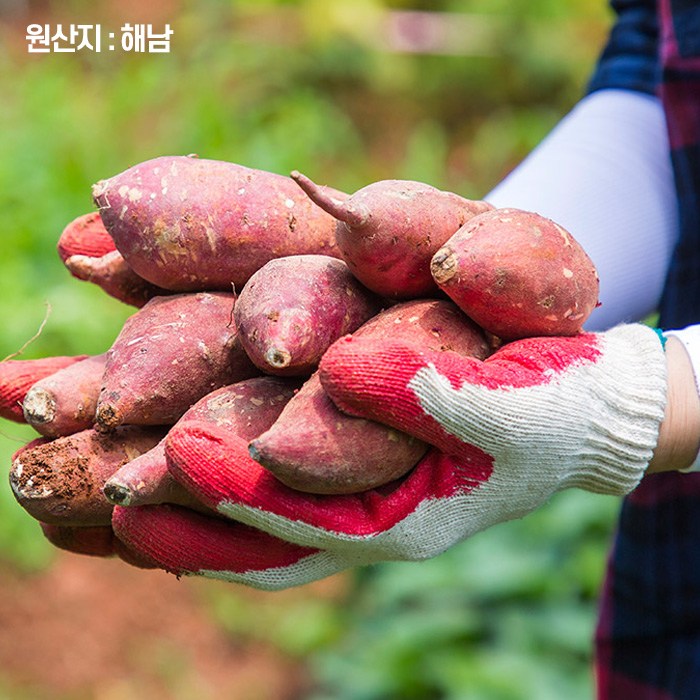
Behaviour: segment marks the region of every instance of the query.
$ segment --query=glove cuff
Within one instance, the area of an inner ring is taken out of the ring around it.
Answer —
[[[624,495],[634,489],[643,476],[656,446],[667,399],[667,371],[665,354],[658,335],[654,329],[640,324],[618,326],[600,335],[602,356],[596,364],[597,381],[589,382],[593,395],[581,399],[581,410],[589,413],[589,433],[582,446],[578,469],[566,478],[563,485],[567,487],[577,487],[600,494]]]

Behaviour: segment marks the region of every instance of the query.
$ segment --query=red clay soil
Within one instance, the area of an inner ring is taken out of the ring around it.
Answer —
[[[223,592],[224,583],[199,579],[182,579],[157,571],[137,570],[116,561],[59,553],[50,569],[38,574],[20,574],[5,566],[0,574],[0,697],[63,700],[157,700],[193,698],[200,700],[293,700],[304,697],[308,682],[302,663],[261,642],[237,640],[217,625],[205,603],[202,587],[213,586]],[[262,596],[291,596],[289,600],[329,594],[329,583],[321,583],[281,593],[262,593],[235,586],[236,595],[244,595],[252,606]]]

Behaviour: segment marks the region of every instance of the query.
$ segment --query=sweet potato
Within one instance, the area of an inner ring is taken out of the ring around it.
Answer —
[[[493,208],[487,202],[469,200],[450,192],[442,191],[424,183],[404,180],[384,180],[363,187],[348,198],[338,198],[330,191],[317,185],[307,177],[295,171],[291,176],[314,202],[338,219],[336,239],[342,257],[359,280],[372,291],[392,299],[406,299],[435,296],[437,289],[430,273],[430,259],[443,243],[473,216]]]
[[[188,156],[165,156],[138,164],[111,178],[98,182],[93,189],[93,197],[106,228],[129,265],[138,275],[158,286],[175,291],[230,290],[232,285],[239,290],[256,270],[273,258],[308,253],[338,256],[334,238],[335,219],[311,202],[287,177],[231,163]]]
[[[175,295],[154,298],[128,319],[109,351],[96,412],[97,426],[104,431],[123,424],[152,425],[171,425],[195,402],[214,389],[259,374],[240,344],[233,319],[234,294],[217,292]]]
[[[36,519],[47,524],[86,526],[109,525],[112,506],[104,497],[101,490],[106,480],[125,463],[153,448],[163,436],[165,429],[124,426],[107,435],[90,429],[19,451],[14,457],[10,474],[10,483],[17,501]]]
[[[98,258],[116,250],[116,245],[104,226],[100,216],[99,212],[89,212],[74,219],[64,228],[57,243],[57,251],[61,260],[65,263],[67,259],[75,255],[80,255],[94,258]]]
[[[23,402],[28,391],[38,381],[72,364],[86,359],[88,355],[62,356],[23,360],[7,360],[0,362],[0,417],[16,422],[24,423]]]
[[[124,464],[106,481],[102,489],[104,498],[114,505],[133,506],[166,503],[181,505],[194,510],[212,512],[205,507],[177,481],[168,472],[165,454],[165,443],[162,439],[157,445],[147,452]]]
[[[105,352],[70,365],[35,383],[27,393],[23,402],[24,419],[42,435],[53,438],[78,432],[93,426],[95,421],[95,413],[107,356]]]
[[[99,287],[110,296],[126,304],[140,308],[153,297],[166,295],[172,293],[146,281],[136,274],[128,265],[120,253],[116,250],[99,257],[91,257],[83,255],[74,255],[68,258],[64,264],[71,274],[77,279],[89,282]]]
[[[245,380],[217,390],[204,397],[188,410],[177,423],[181,425],[193,419],[222,426],[246,442],[260,434],[270,427],[294,392],[299,383],[272,377],[258,377]],[[157,446],[120,468],[106,483],[103,491],[108,500],[116,505],[127,506],[166,503],[188,505],[182,493],[185,489],[169,474],[165,453],[165,440],[162,440]]]
[[[113,240],[106,230],[98,212],[92,212],[77,218],[67,225],[59,239],[57,247],[59,255],[65,266],[76,279],[90,282],[98,286],[109,295],[127,304],[141,308],[150,298],[171,293],[154,285],[138,276],[129,266],[116,248]]]
[[[337,409],[323,389],[317,373],[312,376],[289,402],[271,428],[250,443],[250,455],[285,484],[298,490],[324,494],[361,492],[384,484],[405,474],[418,462],[427,449],[425,443],[378,423],[346,415]],[[448,300],[417,300],[398,304],[384,311],[357,330],[352,336],[412,340],[431,350],[451,350],[482,359],[491,353],[490,344],[484,333]]]
[[[74,553],[90,556],[109,557],[115,554],[114,540],[115,536],[110,525],[86,526],[66,526],[44,523],[40,523],[43,534],[52,545],[60,549]]]
[[[234,315],[241,342],[253,363],[264,372],[284,376],[310,375],[328,346],[338,338],[356,329],[379,310],[379,301],[355,279],[343,261],[320,255],[304,255],[280,258],[269,262],[253,275],[241,292],[235,307]]]
[[[40,523],[41,530],[46,538],[53,546],[72,553],[91,556],[107,557],[116,556],[133,566],[146,569],[160,568],[157,563],[147,558],[144,554],[136,552],[125,545],[115,534],[111,525],[85,526],[74,526]]]
[[[504,340],[512,340],[523,337],[577,334],[597,303],[599,286],[595,267],[583,249],[569,232],[553,221],[538,214],[517,209],[497,209],[477,216],[466,224],[436,253],[431,262],[431,272],[437,283],[461,309],[481,326]]]
[[[487,335],[481,327],[468,317],[451,301],[444,299],[421,299],[399,303],[379,313],[360,327],[353,335],[357,337],[371,337],[379,339],[402,339],[420,344],[427,349],[438,351],[450,350],[463,355],[483,359],[492,353],[494,340]]]

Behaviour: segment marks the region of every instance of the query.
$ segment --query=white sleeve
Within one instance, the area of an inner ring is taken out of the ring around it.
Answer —
[[[641,93],[607,88],[587,95],[532,153],[484,199],[499,207],[515,207],[537,212],[554,220],[568,229],[590,255],[599,272],[601,306],[594,311],[586,325],[588,330],[603,330],[619,322],[640,320],[655,310],[659,301],[671,255],[678,236],[677,202],[664,115],[659,99]]]

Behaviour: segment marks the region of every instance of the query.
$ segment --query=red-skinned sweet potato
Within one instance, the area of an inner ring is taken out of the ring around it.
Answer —
[[[427,450],[425,443],[378,423],[346,415],[337,409],[323,389],[316,372],[289,402],[271,428],[249,443],[250,454],[286,485],[298,490],[322,494],[361,492],[384,484],[403,475],[415,465]],[[484,333],[453,304],[446,300],[416,300],[395,305],[376,316],[354,333],[354,337],[392,338],[411,340],[433,350],[451,350],[483,359],[491,353],[491,345]]]
[[[171,293],[146,281],[133,271],[116,248],[113,240],[106,230],[98,212],[92,212],[78,217],[66,226],[59,239],[57,247],[59,255],[65,266],[76,279],[93,283],[114,298],[125,303],[140,308],[151,298]]]
[[[339,337],[355,330],[379,311],[379,301],[355,279],[343,261],[323,255],[288,256],[271,261],[254,274],[241,292],[235,307],[234,315],[240,339],[252,362],[264,372],[284,376],[311,375],[326,349]]]
[[[218,292],[175,295],[154,298],[128,319],[108,353],[102,387],[96,411],[97,426],[104,431],[123,424],[152,425],[173,425],[189,407],[203,396],[220,387],[258,374],[239,342],[233,317],[234,295]]]
[[[90,556],[109,557],[115,554],[114,541],[115,537],[111,527],[107,525],[85,526],[66,526],[44,523],[40,523],[43,534],[52,545],[63,550],[78,554]]]
[[[115,250],[100,257],[91,257],[83,255],[74,255],[68,258],[64,264],[71,274],[77,279],[89,282],[99,287],[110,296],[126,304],[140,308],[148,301],[154,297],[170,294],[169,290],[165,290],[144,280],[131,269],[119,252]]]
[[[16,499],[27,512],[41,522],[58,525],[93,526],[110,524],[112,506],[103,496],[101,490],[106,480],[125,463],[154,447],[166,432],[161,428],[124,426],[107,435],[90,429],[20,450],[14,457],[10,474],[10,483]]]
[[[438,284],[462,310],[484,328],[504,340],[512,340],[525,337],[576,334],[597,304],[599,285],[595,267],[583,249],[569,232],[554,222],[538,214],[517,209],[498,209],[476,216],[463,227],[434,255],[431,264],[432,274]]]
[[[104,483],[102,490],[103,497],[113,505],[135,506],[165,503],[183,506],[201,512],[212,513],[212,510],[206,507],[169,474],[165,454],[165,444],[163,439],[149,451],[124,464]]]
[[[103,353],[70,365],[34,384],[24,397],[23,408],[25,421],[32,426],[42,435],[53,438],[70,434],[84,430],[93,426],[95,421],[95,413],[105,367],[107,355]]]
[[[39,523],[42,531],[47,540],[54,546],[60,549],[81,555],[105,557],[117,556],[124,561],[135,567],[146,569],[160,568],[157,563],[149,559],[143,553],[137,553],[125,545],[115,534],[111,525],[81,526],[58,525],[43,523]]]
[[[87,354],[78,356],[62,356],[22,360],[6,360],[0,363],[0,417],[16,422],[24,423],[23,402],[27,393],[34,384],[44,378],[62,369],[87,358]]]
[[[104,226],[100,216],[99,212],[90,212],[79,216],[67,224],[61,234],[57,243],[57,251],[61,260],[65,263],[67,259],[75,255],[81,255],[93,258],[98,258],[116,250],[116,245]]]
[[[103,221],[117,248],[135,272],[155,285],[175,291],[223,290],[240,289],[255,271],[271,259],[284,256],[309,253],[338,256],[334,238],[335,220],[306,197],[288,177],[231,163],[188,156],[165,156],[138,164],[111,178],[98,182],[93,189],[93,196]]]
[[[182,416],[177,425],[182,425],[188,421],[197,420],[224,427],[231,433],[247,441],[259,435],[270,427],[298,387],[298,382],[266,376],[248,379],[217,390],[201,399]],[[167,503],[191,506],[192,498],[179,482],[174,479],[168,470],[164,439],[152,449],[120,468],[105,484],[104,491],[106,498],[115,505],[132,506]]]
[[[291,176],[314,202],[338,219],[336,239],[341,255],[355,276],[369,289],[383,296],[395,299],[406,299],[435,296],[437,289],[430,273],[430,259],[443,243],[473,216],[493,208],[487,202],[466,199],[454,193],[443,191],[423,183],[404,180],[384,180],[363,187],[348,198],[338,198],[330,190],[318,186],[307,177],[295,171]]]
[[[450,350],[463,355],[482,359],[490,355],[494,348],[493,339],[487,336],[481,327],[468,317],[451,301],[444,299],[421,299],[398,303],[376,315],[360,327],[353,335],[357,337],[371,337],[379,339],[397,338],[422,344],[425,348],[440,351]]]

